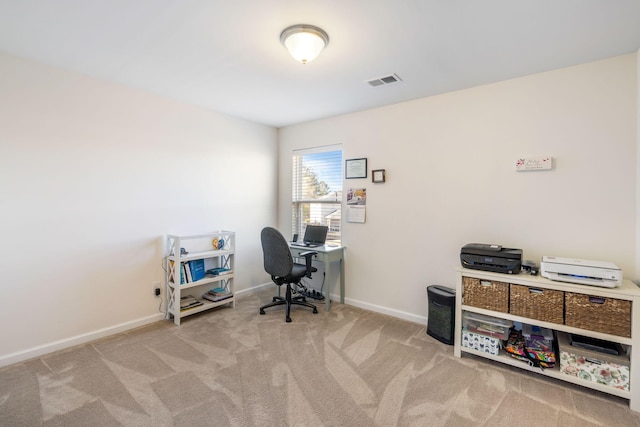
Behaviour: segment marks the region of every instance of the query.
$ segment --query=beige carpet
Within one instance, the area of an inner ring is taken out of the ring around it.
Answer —
[[[292,310],[293,323],[285,324],[283,307],[269,309],[264,317],[258,314],[258,306],[269,301],[275,289],[240,297],[236,308],[221,308],[186,319],[179,328],[167,321],[0,369],[0,426],[435,426],[640,426],[640,415],[629,410],[627,401],[469,356],[458,359],[453,356],[453,347],[443,344],[426,335],[424,325],[413,324],[346,305],[334,304],[329,314],[318,303],[319,313],[314,316],[309,309],[297,307]]]

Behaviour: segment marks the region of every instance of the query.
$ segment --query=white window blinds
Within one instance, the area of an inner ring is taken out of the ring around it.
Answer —
[[[301,240],[307,224],[328,226],[327,242],[340,244],[342,187],[342,148],[338,145],[302,150],[297,150],[293,152],[292,176],[293,180],[292,209],[292,234],[299,234]]]

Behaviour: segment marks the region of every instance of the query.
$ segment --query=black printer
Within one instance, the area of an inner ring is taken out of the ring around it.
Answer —
[[[471,243],[462,247],[460,255],[461,263],[464,268],[511,274],[520,274],[522,263],[522,249],[504,248],[499,245]]]

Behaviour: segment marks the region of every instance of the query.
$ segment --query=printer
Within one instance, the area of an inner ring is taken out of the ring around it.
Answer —
[[[611,288],[621,286],[623,277],[623,273],[621,269],[613,263],[609,262],[556,257],[552,256],[543,256],[541,263],[541,275],[551,280],[572,283]]]
[[[475,243],[469,243],[462,247],[460,254],[461,265],[466,268],[480,270],[510,274],[519,274],[521,269],[522,261],[522,249],[504,248],[499,245]]]

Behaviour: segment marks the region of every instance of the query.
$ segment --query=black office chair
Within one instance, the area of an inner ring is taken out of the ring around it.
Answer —
[[[309,251],[299,254],[306,259],[306,265],[294,263],[287,241],[279,231],[271,227],[265,227],[261,233],[261,241],[263,250],[265,271],[270,274],[273,282],[279,287],[286,283],[286,290],[285,297],[280,296],[280,290],[278,296],[274,296],[271,303],[260,307],[259,311],[261,315],[265,314],[264,309],[274,306],[281,305],[286,305],[286,322],[291,322],[290,311],[292,305],[299,305],[308,307],[313,309],[314,315],[318,312],[316,306],[307,302],[303,294],[292,298],[292,284],[300,284],[301,279],[305,276],[311,278],[311,273],[318,270],[312,266],[312,256],[318,253],[314,251]]]

